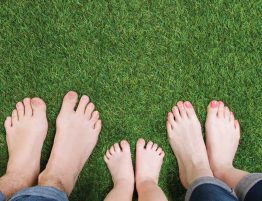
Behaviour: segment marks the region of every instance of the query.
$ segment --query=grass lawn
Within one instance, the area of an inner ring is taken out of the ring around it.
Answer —
[[[83,200],[102,201],[113,185],[108,171],[103,161],[103,154],[110,145],[124,138],[131,142],[133,154],[136,140],[140,137],[152,140],[162,146],[166,153],[159,183],[169,200],[183,201],[185,192],[179,182],[177,163],[167,141],[165,123],[167,113],[178,100],[190,100],[194,105],[203,125],[205,121],[207,104],[213,99],[222,100],[233,110],[241,125],[242,133],[240,146],[235,162],[236,166],[251,172],[262,172],[262,13],[262,1],[180,1],[166,0],[146,1],[142,0],[120,1],[95,1],[71,0],[39,1],[35,3],[28,1],[5,1],[0,2],[0,101],[1,105],[0,122],[4,122],[5,117],[9,115],[17,102],[26,97],[38,96],[44,99],[48,106],[49,132],[43,149],[41,165],[44,168],[49,156],[55,132],[55,120],[58,113],[63,95],[70,90],[76,90],[80,95],[87,94],[96,105],[103,121],[103,129],[96,149],[81,174],[70,200],[74,201]],[[6,144],[4,127],[0,126],[0,174],[4,173],[8,156]]]

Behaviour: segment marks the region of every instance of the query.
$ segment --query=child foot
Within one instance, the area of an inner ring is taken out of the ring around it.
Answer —
[[[205,126],[206,128],[206,141],[209,160],[211,168],[213,172],[216,177],[220,178],[223,173],[228,171],[228,170],[233,168],[233,160],[238,147],[240,136],[240,127],[238,121],[234,117],[233,113],[229,109],[228,107],[225,107],[223,102],[219,101],[213,101],[209,104],[208,109],[207,118]]]
[[[169,142],[176,157],[178,161],[181,182],[186,189],[195,179],[200,177],[209,176],[213,176],[209,165],[208,158],[201,130],[201,125],[190,102],[185,102],[179,101],[176,106],[173,107],[172,112],[168,113],[167,127],[168,135]]]
[[[164,156],[164,152],[161,147],[157,147],[159,146],[150,141],[146,144],[144,139],[140,139],[137,141],[136,148],[136,185],[138,190],[141,186],[142,186],[144,182],[152,182],[158,185],[158,181],[161,168],[163,161]]]
[[[16,109],[12,113],[11,117],[7,117],[5,123],[6,135],[9,157],[6,174],[6,177],[10,176],[8,181],[12,184],[12,188],[16,189],[16,191],[33,185],[37,182],[37,178],[40,170],[40,160],[42,147],[46,136],[47,132],[48,125],[46,115],[46,106],[43,100],[39,98],[24,98],[23,103],[19,101],[16,105]],[[12,179],[10,177],[14,177],[15,181],[12,183]]]
[[[123,140],[119,143],[121,144],[116,143],[108,150],[107,151],[104,157],[104,161],[105,161],[110,172],[114,183],[114,186],[120,185],[124,185],[126,189],[128,189],[133,192],[134,186],[134,172],[131,157],[130,146],[127,141]]]
[[[53,148],[46,168],[39,177],[39,184],[45,186],[53,186],[65,192],[69,195],[72,191],[78,176],[97,143],[98,138],[101,128],[101,120],[99,120],[99,112],[94,111],[95,107],[93,103],[89,102],[89,98],[83,95],[75,111],[77,100],[77,94],[72,91],[66,94],[63,101],[60,113],[58,116],[56,123],[57,127]]]

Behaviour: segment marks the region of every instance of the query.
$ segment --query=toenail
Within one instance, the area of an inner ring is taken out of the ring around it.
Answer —
[[[187,108],[191,108],[192,106],[192,105],[188,100],[187,102],[186,100],[185,105]]]
[[[76,94],[76,93],[72,91],[68,93],[68,97],[71,99],[75,98]]]
[[[216,106],[217,108],[217,101],[212,101],[211,103],[211,107],[215,108]]]
[[[183,102],[181,101],[180,101],[176,104],[179,106],[183,106]]]

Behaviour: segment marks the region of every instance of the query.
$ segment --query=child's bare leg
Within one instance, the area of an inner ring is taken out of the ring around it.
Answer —
[[[145,146],[145,142],[143,139],[139,139],[137,143],[136,149],[136,186],[138,194],[139,200],[140,201],[167,201],[167,199],[163,192],[158,185],[158,180],[163,160],[164,156],[164,153],[162,149],[152,142],[151,141],[147,143],[146,148]]]
[[[106,196],[105,201],[131,201],[132,199],[134,188],[134,172],[131,157],[130,147],[127,141],[123,140],[119,143],[121,144],[116,143],[108,150],[107,151],[104,157],[104,159],[106,163],[111,174],[113,180],[114,186],[110,193]]]
[[[233,166],[233,160],[239,144],[240,134],[240,129],[239,122],[235,119],[233,114],[228,107],[225,107],[223,102],[212,101],[208,107],[208,113],[206,123],[206,137],[207,149],[211,168],[215,176],[219,179],[223,181],[232,188],[235,188],[241,179],[249,173],[235,168]]]
[[[40,98],[26,98],[21,102],[17,102],[15,111],[13,109],[12,115],[6,119],[5,123],[6,135],[9,156],[6,174],[0,178],[0,190],[4,195],[6,199],[7,199],[16,192],[34,185],[37,183],[37,179],[40,169],[40,159],[42,147],[45,138],[47,133],[46,105]]]

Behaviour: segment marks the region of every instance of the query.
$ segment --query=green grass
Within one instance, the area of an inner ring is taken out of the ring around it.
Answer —
[[[49,1],[1,1],[0,6],[0,85],[1,97],[0,123],[4,121],[5,117],[9,115],[17,102],[26,97],[38,96],[44,99],[48,106],[49,133],[43,149],[41,165],[43,169],[49,157],[55,131],[55,120],[58,113],[63,95],[70,90],[89,95],[100,111],[103,127],[99,142],[92,156],[82,172],[70,200],[84,200],[101,201],[113,186],[110,177],[102,158],[105,151],[112,144],[124,138],[131,142],[133,154],[136,140],[140,137],[157,142],[165,150],[166,155],[161,174],[160,185],[170,200],[183,201],[185,192],[179,183],[177,163],[167,141],[165,128],[166,114],[178,100],[190,100],[194,105],[203,124],[206,116],[206,107],[211,99],[223,100],[234,112],[241,124],[242,133],[241,142],[235,162],[236,166],[251,172],[262,171],[262,42],[262,1],[220,1],[175,1],[171,0],[91,1],[76,0],[66,1],[59,0]],[[5,138],[5,129],[0,126],[0,174],[4,173],[8,156]]]

